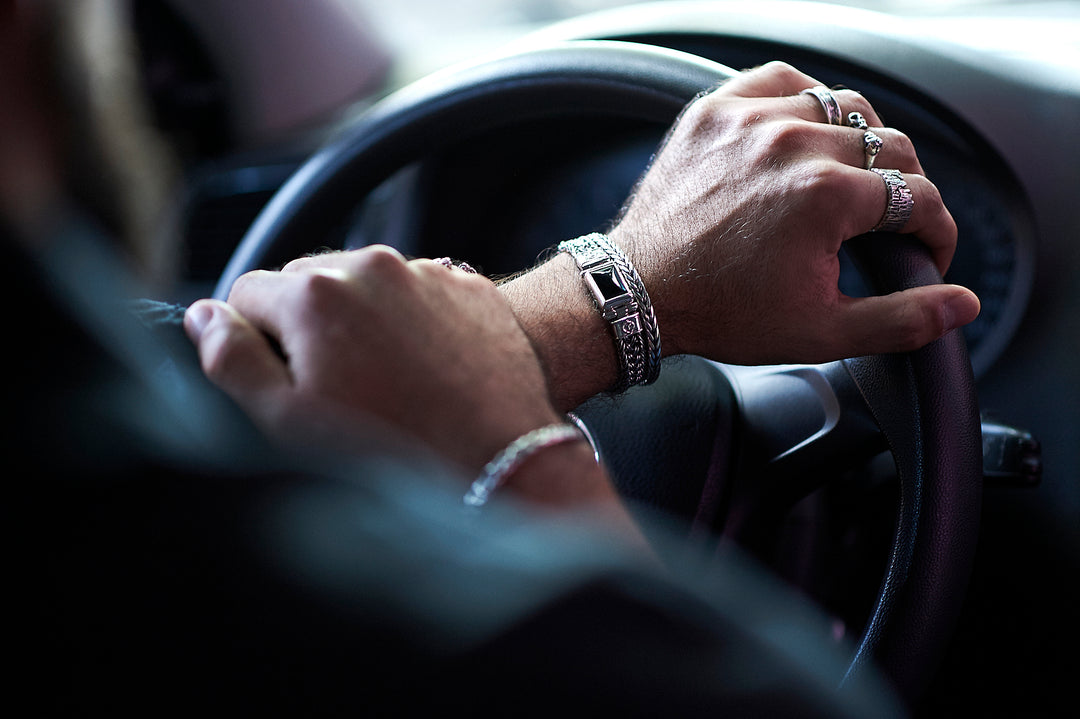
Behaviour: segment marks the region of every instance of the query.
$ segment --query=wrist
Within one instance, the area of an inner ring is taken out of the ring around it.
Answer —
[[[567,507],[608,495],[610,485],[602,468],[596,461],[592,448],[582,436],[575,441],[551,446],[532,455],[511,475],[507,478],[506,487],[507,494],[534,504],[554,508]]]
[[[572,422],[559,422],[547,424],[522,434],[512,441],[484,466],[479,476],[470,486],[464,497],[465,506],[475,509],[483,506],[499,488],[503,486],[527,463],[537,455],[560,445],[581,441],[587,439],[592,446],[591,436],[586,435],[582,425],[576,419]]]
[[[573,260],[565,253],[558,253],[548,261],[500,287],[539,357],[546,376],[552,403],[558,412],[569,411],[589,398],[614,386],[618,378],[618,360],[607,324],[582,286],[582,280]]]
[[[631,545],[639,547],[644,557],[654,558],[651,547],[621,498],[603,465],[597,462],[592,446],[586,440],[550,447],[531,457],[508,480],[505,488],[507,496],[523,502],[535,509],[556,512],[583,513],[595,527],[610,529]]]
[[[612,390],[618,393],[638,384],[650,384],[656,380],[660,371],[661,344],[659,330],[650,297],[632,261],[606,235],[595,233],[559,243],[558,250],[570,255],[574,260],[580,276],[597,310],[609,326],[619,364],[618,379]]]
[[[673,277],[670,264],[658,260],[663,253],[657,250],[658,243],[655,238],[648,237],[625,224],[619,224],[608,233],[609,239],[620,248],[633,263],[639,274],[643,283],[651,298],[660,332],[660,340],[664,357],[688,353],[686,346],[681,339],[678,330],[682,313],[678,309],[671,292],[679,290],[680,284],[689,281],[685,276]],[[653,251],[643,251],[650,246]]]

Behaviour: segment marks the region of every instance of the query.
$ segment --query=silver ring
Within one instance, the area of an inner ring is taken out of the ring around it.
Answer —
[[[911,191],[899,170],[874,168],[870,171],[877,173],[885,182],[887,193],[887,200],[885,212],[878,223],[870,231],[901,232],[910,219],[914,203]]]
[[[872,170],[877,155],[881,150],[883,146],[883,140],[872,131],[868,130],[864,132],[863,140],[865,157],[865,169]]]
[[[848,125],[856,129],[864,130],[864,131],[869,129],[868,124],[863,115],[856,111],[854,111],[848,114]]]
[[[454,263],[452,259],[448,257],[441,257],[439,258],[432,259],[432,262],[448,269],[459,269],[468,274],[477,274],[477,270],[467,263],[465,262]]]
[[[856,129],[863,130],[864,134],[863,139],[865,159],[865,169],[869,170],[872,169],[877,155],[883,147],[883,141],[880,137],[870,130],[867,122],[862,114],[858,112],[852,112],[848,114],[848,125]]]
[[[810,94],[815,96],[821,104],[825,112],[828,124],[835,125],[842,125],[842,112],[839,104],[831,90],[824,86],[820,85],[803,90],[800,94]]]

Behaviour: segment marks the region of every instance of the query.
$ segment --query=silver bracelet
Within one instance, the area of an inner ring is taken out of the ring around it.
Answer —
[[[533,430],[514,440],[484,467],[479,477],[472,484],[462,499],[467,508],[479,508],[486,504],[490,497],[525,460],[543,449],[567,442],[585,439],[594,447],[594,457],[596,452],[591,436],[576,423],[553,424]]]
[[[619,365],[619,377],[613,391],[622,391],[634,385],[653,383],[659,375],[661,354],[659,329],[652,304],[639,275],[626,255],[603,234],[595,233],[575,239],[561,242],[557,248],[573,257],[583,279],[604,319],[611,323]]]

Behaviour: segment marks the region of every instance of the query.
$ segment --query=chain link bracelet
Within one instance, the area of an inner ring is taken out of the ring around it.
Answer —
[[[639,384],[651,384],[659,376],[661,355],[660,336],[653,306],[639,275],[626,255],[603,234],[595,233],[559,243],[558,249],[571,255],[601,315],[611,324],[619,366],[619,378],[613,390],[618,392]]]

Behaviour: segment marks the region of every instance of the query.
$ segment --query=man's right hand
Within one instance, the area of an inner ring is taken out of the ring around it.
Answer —
[[[980,303],[971,291],[953,284],[921,287],[880,297],[852,298],[839,292],[839,251],[844,240],[870,231],[884,214],[888,194],[882,177],[864,168],[863,131],[827,123],[818,99],[800,92],[821,83],[781,62],[746,72],[687,105],[609,235],[633,261],[655,306],[665,355],[689,353],[736,364],[815,363],[868,354],[914,350],[975,319]],[[614,385],[616,363],[610,335],[592,305],[569,257],[561,256],[502,287],[543,360],[557,406],[568,407]],[[916,236],[929,247],[942,274],[948,268],[955,248],[957,229],[935,186],[926,178],[910,140],[896,129],[885,128],[869,103],[852,90],[835,91],[844,115],[858,110],[884,142],[875,166],[900,170],[915,200],[911,217],[902,231]]]

